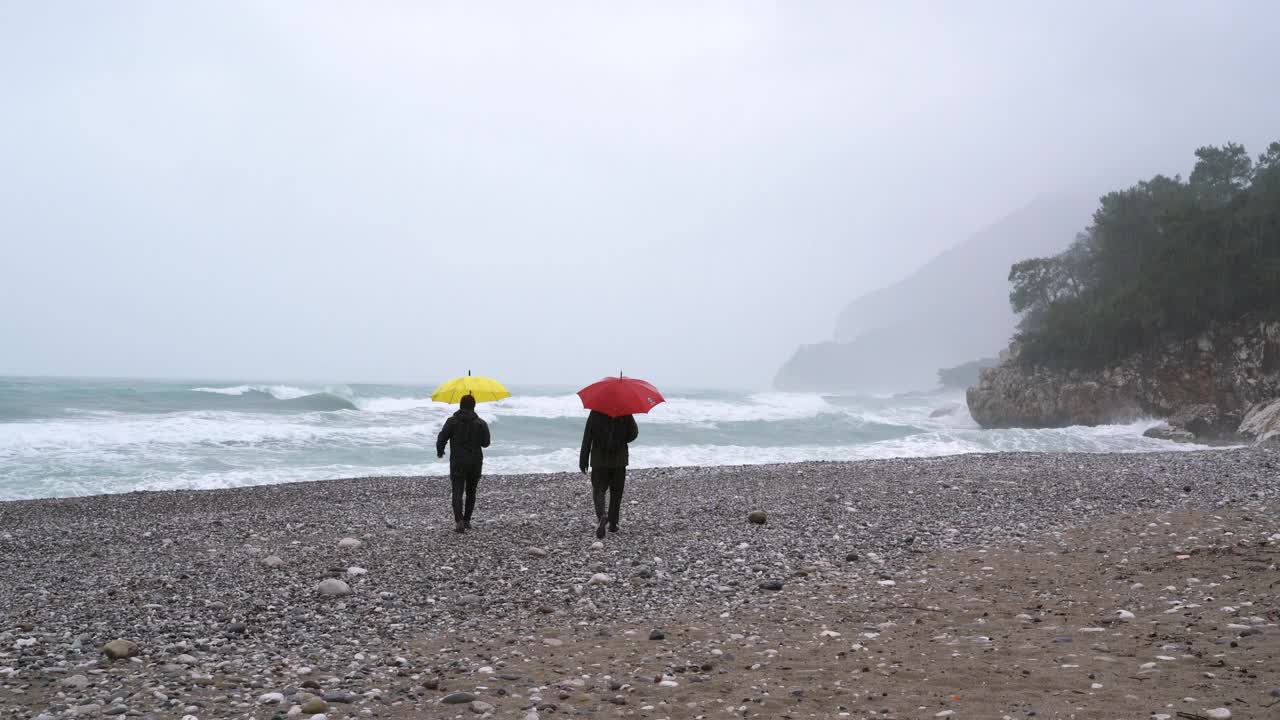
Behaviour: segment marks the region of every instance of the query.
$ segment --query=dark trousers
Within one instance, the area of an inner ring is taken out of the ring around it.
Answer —
[[[606,494],[608,495],[607,516],[608,522],[614,526],[619,522],[620,506],[625,484],[626,467],[606,468],[592,467],[591,472],[591,480],[593,492],[593,499],[598,522],[606,517]]]
[[[474,509],[478,484],[481,474],[481,464],[471,465],[451,466],[450,473],[452,488],[451,496],[453,513],[455,521],[470,521]],[[464,491],[465,493],[465,510],[464,507]]]

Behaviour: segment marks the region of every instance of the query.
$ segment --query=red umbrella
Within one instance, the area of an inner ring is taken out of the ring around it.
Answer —
[[[608,377],[577,392],[585,408],[598,411],[613,417],[641,413],[646,413],[656,405],[665,401],[660,392],[651,384],[642,380],[620,376]]]

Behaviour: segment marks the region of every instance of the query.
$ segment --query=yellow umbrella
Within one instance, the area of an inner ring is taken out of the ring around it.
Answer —
[[[491,402],[510,397],[509,391],[499,382],[491,378],[471,375],[469,371],[467,376],[457,377],[442,384],[435,389],[431,396],[433,401],[455,404],[459,403],[463,397],[470,395],[474,397],[477,402]]]

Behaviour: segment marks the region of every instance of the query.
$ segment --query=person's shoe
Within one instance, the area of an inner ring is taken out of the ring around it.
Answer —
[[[612,533],[617,533],[619,530],[619,525],[616,523],[610,523],[608,527],[608,531]]]
[[[464,528],[468,530],[472,529],[472,524],[470,520],[464,520]]]
[[[464,521],[459,520],[455,522],[455,533],[464,533],[466,528]]]
[[[606,528],[607,520],[603,518],[599,520],[596,531],[596,535],[597,539],[604,539],[606,532]]]

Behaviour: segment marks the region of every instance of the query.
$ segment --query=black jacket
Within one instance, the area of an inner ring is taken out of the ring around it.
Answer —
[[[580,454],[580,469],[585,472],[589,465],[596,468],[617,468],[626,467],[629,461],[628,444],[638,438],[638,426],[632,414],[615,418],[593,410],[587,419]]]
[[[483,448],[490,446],[490,432],[486,422],[477,415],[474,410],[460,409],[446,421],[437,438],[437,456],[443,457],[446,445],[450,446],[450,466],[480,466],[483,461]]]

